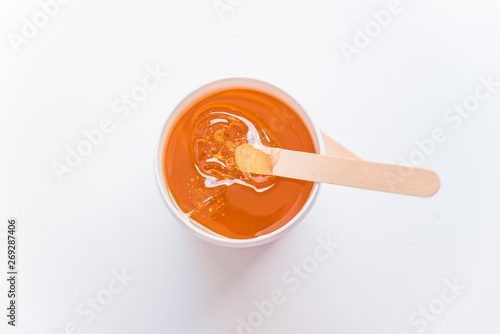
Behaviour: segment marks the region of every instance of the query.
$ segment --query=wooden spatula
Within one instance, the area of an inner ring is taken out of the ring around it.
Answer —
[[[440,186],[440,180],[435,172],[424,169],[371,162],[367,161],[308,153],[268,147],[257,148],[249,144],[243,144],[236,148],[235,157],[237,164],[241,171],[255,174],[272,175],[289,178],[325,183],[408,195],[424,197],[430,196],[436,193]]]

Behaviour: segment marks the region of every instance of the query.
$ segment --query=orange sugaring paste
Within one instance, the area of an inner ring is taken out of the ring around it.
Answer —
[[[242,144],[247,143],[307,152],[315,152],[315,146],[311,135],[304,121],[287,103],[268,93],[246,88],[234,88],[211,93],[199,99],[186,108],[176,121],[167,137],[163,158],[164,173],[168,188],[179,209],[199,224],[223,236],[238,239],[254,238],[271,232],[281,227],[291,220],[301,209],[311,194],[313,186],[312,182],[288,179],[273,176],[253,175],[240,171],[235,162],[235,148]]]

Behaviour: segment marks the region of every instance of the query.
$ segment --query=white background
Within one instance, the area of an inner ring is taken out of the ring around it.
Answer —
[[[421,333],[408,317],[440,298],[446,280],[456,280],[467,288],[432,321],[428,321],[427,333],[500,333],[500,153],[500,87],[455,130],[443,120],[444,112],[474,93],[480,75],[500,81],[500,7],[497,1],[401,0],[402,10],[349,64],[339,48],[342,42],[353,44],[356,29],[373,20],[370,11],[387,8],[388,1],[282,1],[244,0],[220,19],[210,0],[185,1],[73,0],[62,6],[49,23],[15,52],[6,34],[21,33],[24,18],[31,19],[40,8],[37,1],[14,1],[0,5],[0,233],[2,273],[0,287],[1,333],[63,333],[68,323],[75,322],[82,333],[237,333],[237,317],[247,318],[255,309],[252,302],[266,299],[275,288],[283,291],[286,298],[254,333]],[[162,203],[154,181],[153,156],[159,133],[170,111],[186,94],[207,81],[226,75],[245,75],[272,82],[294,96],[323,130],[364,159],[399,164],[399,156],[408,157],[417,149],[415,141],[428,138],[434,129],[442,128],[448,136],[421,165],[437,171],[443,184],[434,197],[423,199],[325,185],[313,210],[299,226],[278,241],[262,247],[241,250],[216,247],[197,239],[174,220]],[[18,327],[11,329],[6,324],[6,219],[13,216],[19,219],[19,268]],[[67,145],[74,147],[84,138],[81,131],[95,128],[104,117],[112,119],[116,128],[60,183],[51,166],[54,161],[64,163]],[[123,120],[111,111],[112,102],[142,82],[146,67],[159,65],[170,76]],[[288,269],[312,255],[318,239],[329,236],[341,246],[293,292],[281,277]],[[116,269],[136,277],[91,322],[77,313],[77,306],[106,288]]]

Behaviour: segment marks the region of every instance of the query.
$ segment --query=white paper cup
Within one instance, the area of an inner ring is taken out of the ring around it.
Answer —
[[[168,118],[161,133],[155,158],[155,172],[158,187],[162,198],[167,207],[180,223],[200,238],[217,245],[223,246],[240,248],[257,246],[262,245],[275,240],[297,225],[306,215],[316,201],[321,185],[320,183],[315,183],[312,189],[311,194],[302,208],[290,221],[280,228],[274,231],[264,235],[249,239],[235,239],[220,235],[212,231],[198,223],[181,211],[168,188],[167,183],[165,178],[163,156],[167,137],[172,127],[177,119],[193,102],[210,93],[226,89],[241,88],[248,88],[263,91],[275,96],[290,105],[295,112],[299,115],[307,126],[314,142],[316,153],[324,154],[324,147],[320,132],[314,124],[306,112],[299,103],[284,91],[269,83],[254,79],[241,77],[235,77],[213,81],[197,89],[184,98],[174,109]]]

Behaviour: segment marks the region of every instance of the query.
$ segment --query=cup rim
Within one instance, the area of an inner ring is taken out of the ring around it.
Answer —
[[[308,198],[297,214],[288,222],[276,230],[254,238],[246,239],[234,239],[216,233],[188,218],[177,205],[167,186],[166,178],[163,172],[163,154],[169,132],[179,115],[193,102],[197,99],[210,93],[229,88],[246,88],[260,90],[275,96],[289,104],[293,109],[300,116],[310,132],[316,148],[316,153],[325,154],[324,145],[320,131],[309,115],[298,101],[279,87],[266,81],[244,76],[228,76],[209,81],[193,90],[179,101],[168,115],[160,134],[157,147],[155,151],[154,162],[156,181],[157,186],[163,201],[176,220],[200,238],[214,244],[227,247],[240,248],[259,246],[276,240],[297,225],[308,213],[317,199],[322,183],[315,182]]]

